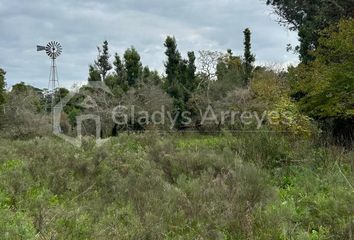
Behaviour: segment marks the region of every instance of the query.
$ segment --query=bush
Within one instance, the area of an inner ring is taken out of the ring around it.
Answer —
[[[42,100],[40,95],[32,90],[29,89],[25,91],[14,91],[10,93],[7,98],[6,104],[4,104],[4,112],[2,117],[0,121],[0,136],[4,137],[17,139],[20,138],[32,138],[36,136],[46,136],[50,135],[52,129],[49,115],[43,113],[44,109],[40,109],[42,108],[41,102]]]
[[[300,137],[310,137],[316,134],[316,127],[311,118],[301,113],[299,107],[291,100],[290,93],[290,86],[285,77],[281,74],[277,74],[274,72],[266,69],[264,70],[261,69],[257,71],[251,82],[251,90],[253,94],[252,106],[260,112],[267,111],[268,115],[268,120],[267,125],[271,131],[272,130],[279,132],[283,132]]]
[[[35,230],[33,226],[29,217],[24,214],[20,212],[13,212],[12,210],[8,209],[1,209],[0,207],[0,213],[1,217],[0,222],[0,232],[3,240],[16,240],[25,239],[32,240],[36,239],[35,236]]]
[[[315,147],[307,140],[295,140],[285,136],[262,134],[232,136],[228,133],[219,136],[183,135],[162,135],[155,134],[123,134],[117,138],[113,138],[100,147],[96,147],[94,139],[84,138],[83,148],[78,149],[58,139],[50,138],[38,138],[25,141],[0,139],[0,211],[4,219],[0,229],[0,235],[13,239],[32,239],[36,236],[43,239],[246,239],[320,239],[326,237],[337,239],[348,239],[352,230],[351,217],[353,196],[351,186],[352,179],[353,152],[344,153],[338,149]],[[341,165],[333,164],[337,160]]]

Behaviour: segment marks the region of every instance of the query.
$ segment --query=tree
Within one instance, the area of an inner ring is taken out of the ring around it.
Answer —
[[[101,76],[99,70],[94,65],[90,65],[89,68],[89,74],[88,81],[90,82],[94,82],[101,81]]]
[[[178,81],[180,65],[181,60],[181,56],[178,50],[177,51],[177,46],[176,39],[173,37],[168,36],[165,41],[164,45],[166,49],[165,53],[167,57],[167,62],[165,63],[166,81],[167,79],[166,84],[167,93],[172,97],[176,98],[180,97],[178,91]]]
[[[237,88],[242,88],[244,85],[244,67],[242,63],[241,57],[234,56],[230,49],[227,54],[223,54],[221,58],[218,60],[216,73],[217,79],[216,81],[212,81],[209,90],[208,98],[210,98],[212,102],[214,102],[224,98],[228,95],[229,92]]]
[[[147,66],[146,65],[143,69],[142,78],[143,83],[149,85],[153,85],[157,86],[161,84],[162,82],[161,78],[156,70],[155,71],[151,71],[149,67]]]
[[[2,69],[0,67],[0,105],[4,103],[5,101],[5,87],[6,85],[5,80],[5,76],[6,72]]]
[[[246,28],[244,31],[244,68],[245,73],[244,82],[245,85],[249,85],[248,84],[251,78],[253,69],[253,64],[255,60],[255,56],[251,53],[251,32],[249,28]]]
[[[109,53],[108,46],[108,42],[105,40],[103,43],[102,48],[98,47],[97,46],[98,54],[97,59],[94,63],[94,65],[90,65],[89,68],[89,77],[88,81],[105,81],[106,77],[108,73],[112,68],[112,66],[109,61],[110,56]]]
[[[175,114],[176,114],[181,113],[187,110],[187,103],[195,90],[197,86],[196,81],[196,74],[195,76],[196,69],[195,62],[196,58],[194,52],[188,52],[188,60],[182,59],[180,54],[177,48],[177,44],[175,38],[168,36],[165,41],[164,45],[166,49],[165,53],[167,57],[167,60],[165,64],[167,77],[166,78],[165,87],[167,92],[174,100],[174,110]],[[182,119],[180,114],[177,120],[177,127],[183,127],[181,123]]]
[[[67,96],[70,92],[68,89],[62,87],[58,89],[57,89],[55,93],[55,101],[56,105],[58,103]]]
[[[166,90],[169,95],[174,99],[173,106],[174,104],[174,114],[176,115],[185,110],[185,106],[184,91],[183,86],[181,83],[181,71],[182,61],[181,56],[178,50],[177,51],[177,47],[176,38],[168,36],[165,41],[164,45],[166,49],[165,53],[167,57],[167,62],[165,63],[166,73],[167,74],[166,79]],[[180,119],[178,119],[179,124],[180,126]]]
[[[138,112],[142,110],[147,112],[152,113],[159,111],[160,112],[162,107],[164,107],[165,111],[171,112],[172,109],[173,99],[168,96],[163,90],[160,86],[153,85],[149,84],[141,83],[138,88],[130,88],[119,100],[119,102],[129,109],[134,108]],[[139,118],[142,117],[138,114],[128,114],[125,124],[118,127],[122,130],[125,129],[125,130],[164,129],[170,129],[171,125],[167,121],[163,123],[159,124],[153,124],[151,119],[144,119],[148,121],[140,121]]]
[[[114,58],[113,64],[114,66],[114,73],[107,76],[105,80],[105,84],[109,87],[115,95],[120,95],[123,91],[127,91],[128,87],[128,83],[127,83],[125,67],[118,53],[115,53]]]
[[[354,16],[354,5],[352,0],[310,0],[312,1],[302,0],[293,1],[285,0],[267,0],[267,5],[273,5],[275,12],[279,17],[279,23],[289,26],[290,30],[298,31],[300,45],[294,49],[300,53],[300,60],[305,63],[307,63],[314,60],[314,56],[309,53],[318,46],[318,40],[320,36],[319,32],[332,24],[335,24],[343,18],[349,18]]]
[[[8,93],[4,109],[1,113],[0,123],[1,127],[5,129],[4,134],[6,137],[17,138],[22,138],[38,136],[48,136],[52,129],[50,122],[50,115],[46,114],[43,114],[43,96],[42,91],[31,86],[20,83],[13,86],[11,92]]]
[[[196,67],[195,63],[196,59],[194,52],[187,52],[188,59],[182,59],[181,55],[177,49],[177,44],[175,38],[168,36],[164,44],[166,48],[165,53],[167,57],[167,61],[165,64],[166,69],[167,79],[166,83],[167,91],[172,97],[179,99],[184,99],[185,102],[188,101],[188,96],[190,96],[197,86],[196,81]]]
[[[130,47],[132,48],[127,49],[124,54],[125,68],[127,82],[129,87],[133,86],[137,85],[136,84],[140,78],[142,73],[142,64],[140,60],[141,59],[139,54],[134,47]]]
[[[190,93],[194,92],[197,86],[196,77],[196,67],[195,60],[196,62],[196,57],[194,52],[189,52],[187,53],[188,57],[188,61],[187,74],[187,78],[186,87]]]
[[[158,86],[162,87],[162,80],[158,71],[154,70],[155,71],[150,70],[148,66],[145,66],[143,72],[143,82],[148,85],[151,85]]]
[[[114,65],[115,74],[116,74],[118,82],[118,85],[120,85],[124,84],[125,78],[125,68],[124,64],[121,60],[120,55],[119,57],[118,53],[115,53],[113,65]]]
[[[185,100],[185,102],[187,102],[189,97],[194,91],[197,85],[196,82],[196,69],[195,62],[196,58],[194,52],[189,52],[187,53],[188,59],[181,59],[179,66],[179,70],[178,75],[179,75],[178,79],[179,85],[180,83],[184,91],[183,96]]]
[[[105,80],[106,77],[109,70],[110,71],[112,68],[112,66],[109,61],[110,56],[108,50],[108,42],[105,40],[102,46],[102,49],[98,47],[98,49],[97,47],[99,53],[97,61],[95,63],[98,68],[103,80]]]
[[[244,86],[244,66],[240,56],[234,56],[232,50],[228,49],[226,54],[221,55],[217,62],[216,71],[217,80],[215,83],[221,87],[221,89],[231,90],[229,89],[235,87],[240,87]],[[222,91],[218,93],[224,94],[226,92]]]
[[[148,66],[145,66],[143,69],[142,75],[144,79],[148,78],[150,75],[150,70]]]
[[[199,51],[198,62],[199,67],[200,71],[199,73],[200,77],[200,81],[197,87],[197,89],[203,88],[206,89],[206,96],[209,103],[210,103],[209,90],[210,92],[210,86],[212,82],[217,80],[218,73],[217,68],[219,63],[222,58],[223,54],[217,51],[211,51],[201,50],[203,51]]]
[[[318,46],[311,54],[314,56],[315,60],[308,64],[301,64],[290,72],[290,76],[293,76],[294,82],[294,91],[293,95],[299,102],[302,111],[317,120],[325,120],[323,121],[333,120],[334,124],[334,128],[337,133],[341,132],[354,138],[354,128],[353,130],[354,117],[354,20],[343,20],[337,25],[332,26],[323,31],[320,35]]]

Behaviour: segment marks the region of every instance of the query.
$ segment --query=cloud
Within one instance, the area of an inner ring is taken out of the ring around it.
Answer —
[[[137,48],[142,57],[143,64],[163,72],[164,53],[163,42],[167,34],[176,36],[179,48],[183,55],[190,50],[198,51],[207,49],[224,51],[229,48],[233,49],[235,53],[242,54],[243,46],[243,36],[242,32],[246,27],[250,27],[253,33],[253,50],[257,57],[257,62],[288,63],[297,63],[297,56],[286,52],[286,43],[297,44],[297,37],[295,32],[290,32],[276,23],[271,15],[271,10],[260,0],[241,1],[237,0],[195,0],[191,1],[183,0],[168,1],[164,0],[122,0],[92,1],[56,0],[50,1],[40,0],[26,1],[14,0],[10,1],[0,0],[0,27],[2,35],[0,42],[0,66],[7,71],[7,81],[9,86],[21,81],[39,87],[47,87],[48,82],[50,62],[43,52],[37,52],[35,47],[38,43],[43,45],[52,40],[60,41],[64,49],[63,53],[58,60],[59,79],[62,86],[69,87],[75,84],[82,84],[87,80],[88,66],[95,60],[97,53],[96,46],[101,44],[106,38],[109,42],[111,53],[118,52],[121,56],[125,49],[133,45]]]

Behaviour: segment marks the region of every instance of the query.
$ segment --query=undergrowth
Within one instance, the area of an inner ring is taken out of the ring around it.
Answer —
[[[350,239],[353,233],[353,215],[354,189],[353,162],[354,152],[334,147],[323,147],[308,140],[295,140],[288,137],[263,133],[230,135],[226,134],[212,136],[187,134],[181,135],[160,135],[151,133],[124,135],[111,139],[101,147],[96,147],[92,139],[86,139],[81,150],[55,138],[39,138],[26,141],[0,139],[0,239],[194,239]]]

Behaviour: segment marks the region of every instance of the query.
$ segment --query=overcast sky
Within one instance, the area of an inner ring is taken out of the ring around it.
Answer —
[[[237,54],[242,54],[243,48],[243,30],[247,27],[251,28],[253,49],[258,63],[284,64],[291,63],[297,63],[298,56],[285,51],[287,43],[297,45],[297,36],[295,32],[291,32],[277,24],[271,9],[264,4],[265,0],[127,0],[103,0],[99,1],[87,0],[78,1],[72,0],[0,0],[0,65],[7,73],[6,77],[8,87],[21,81],[42,88],[48,85],[50,61],[44,52],[36,52],[36,44],[43,45],[52,40],[59,41],[63,47],[63,52],[57,61],[61,86],[70,87],[74,84],[82,84],[87,80],[88,70],[88,65],[93,62],[97,54],[97,46],[108,39],[111,55],[117,52],[122,55],[125,49],[133,45],[141,55],[143,64],[163,72],[164,51],[163,42],[167,35],[173,35],[177,38],[178,47],[184,57],[187,51],[210,50],[225,51],[230,48]]]

